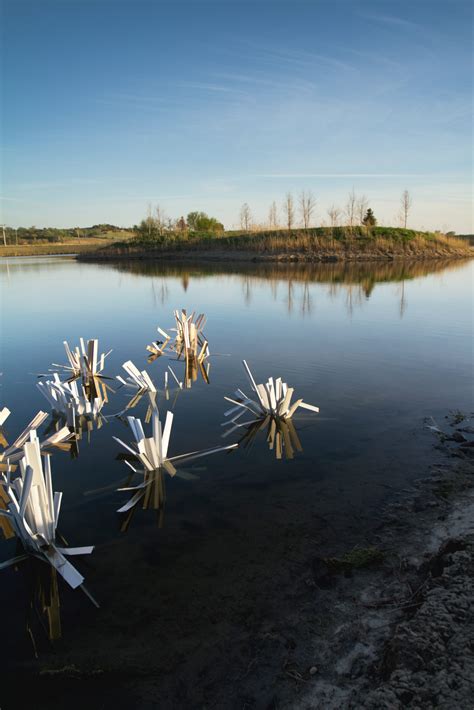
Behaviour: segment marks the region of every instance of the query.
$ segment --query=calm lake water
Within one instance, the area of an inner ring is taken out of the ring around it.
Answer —
[[[166,479],[167,501],[161,530],[152,511],[137,510],[126,533],[120,532],[116,511],[130,496],[114,490],[126,477],[126,465],[116,457],[120,450],[112,436],[132,439],[124,421],[111,416],[125,408],[131,392],[111,383],[115,390],[102,413],[109,418],[100,429],[83,433],[77,459],[59,451],[53,455],[54,488],[64,492],[60,526],[70,545],[97,545],[92,557],[76,562],[102,607],[98,612],[79,591],[72,595],[60,584],[64,647],[60,650],[70,661],[76,648],[98,648],[96,634],[101,634],[102,655],[120,638],[121,647],[134,644],[119,620],[125,610],[132,620],[158,616],[148,597],[166,604],[166,618],[177,617],[189,600],[174,588],[190,576],[196,594],[210,594],[198,582],[209,566],[213,568],[212,589],[229,581],[229,566],[250,565],[249,550],[264,536],[275,545],[308,515],[327,522],[320,527],[328,543],[353,527],[362,528],[385,499],[425,473],[433,442],[422,421],[431,415],[441,423],[449,409],[472,409],[472,291],[474,262],[399,264],[248,265],[227,267],[223,265],[85,264],[66,257],[9,259],[1,261],[1,355],[0,404],[13,411],[3,430],[11,442],[39,409],[50,410],[36,387],[37,375],[47,371],[51,363],[66,362],[62,340],[75,345],[80,338],[99,338],[100,352],[112,350],[105,372],[114,379],[129,358],[161,387],[167,364],[182,374],[182,365],[163,357],[148,365],[145,346],[156,338],[156,327],[171,328],[174,308],[205,313],[208,320],[205,330],[211,349],[209,384],[199,379],[191,389],[158,396],[161,413],[172,407],[175,416],[170,447],[171,455],[238,441],[239,433],[222,440],[225,400],[238,387],[249,390],[241,360],[246,358],[259,383],[271,376],[282,376],[306,402],[320,406],[319,416],[300,410],[293,420],[303,449],[293,460],[276,460],[261,431],[250,447],[201,459],[182,467],[194,477]],[[12,610],[13,658],[29,658],[32,650],[22,621],[24,580],[20,572],[2,571],[1,598]],[[0,543],[1,560],[15,554],[12,541]],[[143,418],[148,406],[144,398],[130,413]]]

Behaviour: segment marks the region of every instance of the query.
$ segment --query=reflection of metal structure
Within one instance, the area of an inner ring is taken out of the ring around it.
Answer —
[[[50,455],[46,454],[43,460],[40,442],[34,428],[29,433],[29,440],[23,443],[21,457],[19,461],[21,475],[12,480],[12,471],[8,465],[6,473],[1,474],[0,481],[8,497],[7,510],[0,510],[0,514],[7,519],[23,546],[26,553],[1,564],[0,569],[18,563],[31,555],[46,562],[56,569],[66,582],[73,588],[81,587],[90,596],[83,586],[84,578],[65,557],[72,555],[90,554],[94,547],[68,548],[58,546],[56,542],[56,532],[63,493],[53,492],[51,472]]]
[[[278,377],[275,381],[270,377],[266,384],[257,384],[245,360],[243,362],[252,389],[257,397],[257,401],[251,399],[239,388],[235,393],[236,399],[225,397],[225,399],[235,405],[224,413],[225,416],[237,415],[230,422],[236,422],[247,410],[259,418],[267,416],[278,418],[290,419],[299,407],[319,413],[319,408],[308,404],[299,399],[292,404],[292,399],[295,389],[290,387]]]
[[[113,351],[111,350],[106,353],[102,353],[99,358],[97,339],[91,339],[87,341],[87,349],[83,338],[80,338],[80,347],[71,350],[66,340],[64,344],[69,365],[60,365],[53,362],[53,367],[58,367],[68,375],[70,380],[81,378],[84,385],[87,385],[92,380],[99,377],[103,377],[103,371],[106,357]]]
[[[50,424],[44,433],[52,431],[59,431],[63,426],[67,425],[70,435],[66,445],[60,445],[59,448],[67,449],[73,459],[78,458],[79,454],[79,442],[83,439],[83,435],[87,435],[87,442],[90,443],[90,437],[92,432],[96,429],[100,429],[107,420],[101,413],[93,417],[89,415],[85,415],[75,416],[73,423],[68,423],[72,420],[62,413],[54,412]]]
[[[160,467],[151,471],[143,470],[143,481],[144,485],[143,492],[143,496],[134,501],[131,505],[126,504],[118,512],[123,513],[123,518],[119,529],[123,532],[127,532],[134,513],[140,503],[144,510],[155,510],[157,514],[159,527],[163,527],[164,514],[164,510],[166,499],[164,469]],[[128,487],[132,482],[134,474],[132,473],[126,486],[117,490],[134,490]]]
[[[27,619],[27,629],[36,652],[37,648],[34,631],[37,619],[41,628],[46,634],[49,641],[55,641],[60,639],[62,635],[60,609],[59,589],[56,569],[51,566],[46,566],[38,560],[31,558],[29,567],[26,571],[29,577],[30,595],[29,607]]]
[[[78,387],[77,381],[62,382],[56,372],[51,380],[46,380],[37,384],[38,388],[51,405],[53,412],[64,417],[69,427],[75,428],[77,418],[89,419],[93,420],[97,419],[104,405],[108,401],[106,386],[96,378],[89,382],[87,387],[82,384]]]
[[[167,456],[173,419],[173,414],[168,411],[163,429],[159,416],[158,410],[154,409],[152,416],[152,437],[146,437],[140,420],[133,417],[128,417],[128,422],[133,434],[135,442],[129,445],[117,438],[113,437],[127,452],[122,457],[133,472],[142,474],[142,480],[137,486],[128,486],[118,489],[124,491],[133,491],[132,498],[117,511],[121,513],[126,513],[142,502],[144,508],[152,508],[160,512],[163,508],[165,499],[165,493],[163,477],[165,472],[174,477],[177,473],[174,463],[188,461],[201,457],[236,448],[237,444],[200,451],[196,451],[172,457]],[[129,459],[134,462],[139,462],[143,468],[139,470],[133,466]]]
[[[238,442],[239,446],[250,447],[260,432],[266,430],[266,440],[270,450],[274,450],[277,459],[282,459],[284,452],[286,460],[294,458],[295,450],[299,452],[303,450],[294,426],[291,419],[277,418],[267,415],[266,417],[248,422],[237,422],[222,435],[225,437],[238,429],[244,429],[244,433]],[[227,422],[224,424],[229,424],[232,422]]]

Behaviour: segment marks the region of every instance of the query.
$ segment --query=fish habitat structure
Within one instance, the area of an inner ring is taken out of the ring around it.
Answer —
[[[42,454],[48,452],[48,448],[55,447],[63,448],[67,446],[68,441],[71,437],[71,433],[68,427],[64,426],[40,442],[36,434],[38,427],[42,425],[49,415],[45,412],[39,411],[27,426],[15,440],[12,445],[0,452],[0,472],[4,472],[8,469],[13,472],[16,470],[16,463],[24,457],[23,447],[34,431],[35,437],[39,443],[40,450]]]
[[[247,363],[244,359],[243,364],[252,390],[257,398],[252,400],[241,389],[235,390],[235,398],[227,397],[224,398],[235,406],[224,412],[224,417],[233,417],[223,424],[234,426],[222,436],[226,436],[239,427],[250,427],[247,440],[255,437],[261,429],[268,427],[267,439],[270,449],[275,448],[276,457],[281,460],[284,448],[286,458],[293,458],[294,450],[301,450],[301,445],[291,420],[296,411],[300,407],[316,413],[320,412],[319,408],[304,402],[302,398],[293,402],[294,388],[289,387],[280,377],[276,379],[270,377],[265,384],[257,384]],[[240,419],[248,411],[255,417],[251,420],[243,423]]]
[[[22,444],[19,461],[20,475],[12,479],[12,471],[8,463],[6,472],[1,474],[0,482],[9,498],[5,509],[0,509],[0,515],[8,521],[24,549],[24,553],[0,564],[0,569],[15,565],[33,556],[52,566],[73,589],[81,588],[92,601],[97,604],[83,585],[84,578],[66,557],[89,554],[93,551],[93,546],[72,548],[57,545],[57,528],[63,493],[53,491],[50,454],[44,454],[35,428],[29,430],[27,439]]]
[[[78,386],[77,381],[62,382],[56,372],[51,380],[47,380],[37,383],[37,387],[49,403],[54,414],[63,416],[69,427],[75,428],[77,419],[85,418],[86,419],[96,420],[99,416],[104,404],[108,401],[107,392],[100,381],[95,389],[96,396],[90,399],[85,387],[82,383]]]
[[[157,390],[153,382],[148,374],[145,370],[140,371],[131,360],[127,360],[122,366],[128,376],[126,379],[119,375],[115,377],[123,386],[130,387],[140,391],[156,392]]]
[[[151,354],[148,359],[149,363],[166,353],[165,352],[167,346],[171,341],[170,350],[176,356],[176,360],[182,360],[185,365],[184,386],[189,389],[200,373],[205,382],[209,384],[209,375],[210,363],[204,363],[210,355],[209,345],[203,331],[206,320],[204,314],[200,314],[195,318],[195,311],[188,317],[186,309],[174,311],[175,328],[169,329],[176,333],[173,341],[170,335],[160,328],[156,329],[165,340],[157,341],[146,347]]]
[[[105,360],[110,354],[112,350],[99,356],[99,343],[98,339],[89,339],[86,344],[83,338],[79,338],[80,345],[71,350],[67,341],[63,341],[69,365],[52,363],[53,368],[59,368],[62,373],[68,375],[68,381],[81,379],[84,386],[90,398],[97,396],[96,393],[99,382],[106,377],[103,373],[105,365]]]
[[[171,457],[168,456],[168,452],[174,413],[167,411],[164,427],[162,426],[158,410],[156,408],[152,416],[152,435],[146,438],[140,418],[128,417],[128,423],[134,438],[134,442],[127,444],[117,437],[113,437],[125,450],[123,458],[134,474],[138,474],[142,479],[140,483],[134,486],[129,485],[117,489],[121,491],[133,492],[132,497],[116,512],[121,513],[127,513],[136,507],[141,502],[143,509],[153,509],[158,512],[161,521],[165,500],[164,473],[172,477],[179,474],[175,464],[189,461],[223,451],[227,451],[237,448],[237,444],[204,450],[195,451]],[[131,462],[141,464],[141,469],[135,467]],[[189,474],[183,477],[190,478]]]

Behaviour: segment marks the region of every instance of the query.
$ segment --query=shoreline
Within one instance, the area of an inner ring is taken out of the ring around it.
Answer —
[[[309,264],[369,261],[389,262],[460,259],[468,259],[474,257],[474,253],[441,253],[423,252],[419,254],[408,253],[404,254],[379,254],[359,252],[348,254],[328,254],[314,255],[277,253],[273,254],[264,254],[247,251],[206,251],[200,252],[189,251],[185,252],[170,252],[155,254],[148,252],[106,255],[102,255],[91,253],[79,254],[75,257],[80,261],[100,263],[107,262],[142,261],[195,263],[208,262],[223,263],[227,262],[238,263],[294,263]]]

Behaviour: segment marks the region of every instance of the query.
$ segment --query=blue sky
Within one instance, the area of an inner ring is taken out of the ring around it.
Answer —
[[[409,189],[413,198],[411,225],[418,227],[473,231],[471,212],[472,146],[472,11],[470,2],[428,0],[359,2],[276,0],[201,2],[122,0],[4,0],[2,25],[3,121],[2,219],[11,226],[84,226],[104,221],[129,226],[144,217],[148,203],[159,204],[174,218],[198,208],[220,218],[228,227],[238,224],[240,205],[248,201],[256,222],[265,222],[272,199],[280,205],[287,191],[312,190],[318,200],[316,223],[329,220],[326,211],[331,204],[343,206],[350,189],[367,196],[380,222],[396,224],[401,191]]]

